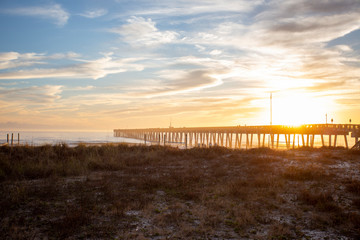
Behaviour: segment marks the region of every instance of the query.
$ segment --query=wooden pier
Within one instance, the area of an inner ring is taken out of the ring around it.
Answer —
[[[348,149],[349,147],[348,137],[354,140],[355,146],[359,143],[360,135],[360,125],[356,124],[305,124],[307,125],[295,126],[275,125],[253,126],[212,127],[174,128],[158,128],[136,129],[114,129],[114,136],[143,140],[145,143],[148,142],[160,144],[184,144],[185,147],[198,147],[221,146],[232,148],[254,148],[262,147],[279,148],[279,144],[285,145],[287,149],[306,146],[311,147],[315,147],[315,139],[321,142],[320,146],[325,146],[334,147],[339,146],[339,139],[343,138],[343,146]]]

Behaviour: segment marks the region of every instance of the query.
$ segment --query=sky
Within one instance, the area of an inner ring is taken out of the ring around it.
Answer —
[[[272,123],[291,125],[331,122],[360,124],[360,0],[354,0],[168,0],[21,0],[0,0],[0,130],[111,130],[117,128],[144,128],[173,126],[180,127],[252,125],[266,125],[270,123],[270,93],[272,93]]]

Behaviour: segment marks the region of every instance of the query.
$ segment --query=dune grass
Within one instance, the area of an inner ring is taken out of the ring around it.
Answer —
[[[1,239],[58,238],[69,238],[172,239],[254,239],[335,238],[347,237],[351,239],[360,237],[360,181],[359,177],[360,165],[360,154],[342,149],[301,149],[286,151],[276,151],[268,149],[233,150],[219,147],[211,148],[196,148],[185,150],[175,148],[156,146],[130,146],[123,144],[115,145],[89,146],[81,145],[71,148],[63,144],[55,146],[34,146],[0,147],[0,235]]]

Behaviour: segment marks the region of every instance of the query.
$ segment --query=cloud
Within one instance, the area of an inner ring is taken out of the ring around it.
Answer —
[[[283,1],[271,0],[267,5],[266,9],[257,16],[257,20],[267,19],[274,18],[293,18],[294,16],[305,15],[315,15],[319,16],[326,15],[339,14],[348,12],[355,11],[360,8],[360,2],[357,0],[341,0],[323,1],[301,0],[296,1],[290,0],[281,0]]]
[[[222,80],[215,71],[204,70],[198,69],[200,70],[193,70],[189,72],[181,70],[166,70],[156,73],[159,79],[153,82],[149,88],[152,90],[147,90],[142,92],[138,92],[134,94],[129,94],[138,97],[155,97],[169,95],[173,95],[181,93],[189,92],[217,86],[223,84]],[[154,87],[154,82],[157,83]]]
[[[268,45],[293,46],[306,45],[314,43],[320,43],[327,42],[345,35],[359,28],[360,26],[360,19],[358,13],[354,12],[355,13],[346,13],[342,14],[318,17],[314,16],[299,17],[295,17],[291,19],[279,19],[275,24],[273,20],[269,20],[258,24],[258,30],[261,35],[262,42]]]
[[[336,102],[341,105],[349,107],[354,107],[354,106],[358,108],[360,106],[359,102],[360,104],[360,98],[339,98],[341,99],[337,99]],[[358,94],[355,96],[353,97],[357,97],[360,95]]]
[[[214,49],[216,50],[212,50],[209,54],[214,56],[219,55],[223,52],[219,50]]]
[[[207,29],[203,27],[200,32],[195,30],[182,39],[184,43],[201,45],[205,47],[210,46],[213,48],[219,46],[229,48],[233,47],[248,52],[275,53],[301,47],[305,48],[310,45],[318,44],[317,48],[322,47],[319,44],[325,43],[343,36],[360,28],[360,20],[359,16],[360,4],[359,0],[312,1],[308,0],[290,1],[292,0],[279,1],[273,0],[259,8],[259,13],[254,16],[248,16],[247,22],[243,22],[236,19],[224,19],[211,26]]]
[[[67,67],[49,68],[44,68],[28,69],[13,71],[0,72],[0,79],[22,79],[45,78],[87,78],[98,79],[107,76],[107,75],[129,71],[139,71],[143,70],[143,66],[139,64],[133,63],[138,59],[113,59],[110,54],[95,60],[80,60],[83,62],[81,63],[74,64]],[[15,66],[28,66],[26,62],[20,62]],[[8,63],[5,67],[10,68],[12,63]],[[68,55],[55,56],[56,57],[63,57]],[[55,55],[51,55],[50,58],[54,58],[54,56]],[[74,56],[71,53],[70,56]]]
[[[80,14],[78,15],[88,18],[95,18],[103,16],[107,14],[109,12],[105,9],[98,9],[94,10],[90,10]]]
[[[159,44],[170,43],[177,39],[178,35],[175,31],[161,31],[156,27],[156,23],[150,19],[146,19],[141,17],[133,17],[129,19],[128,18],[127,23],[117,28],[110,29],[111,32],[121,35],[124,41],[131,45],[138,46],[151,46]]]
[[[33,65],[46,64],[45,60],[66,59],[72,59],[80,57],[80,55],[76,53],[71,52],[65,53],[58,53],[51,55],[47,55],[44,53],[28,53],[8,52],[2,52],[4,53],[0,53],[0,70],[16,68],[21,67],[28,67]]]
[[[4,53],[0,53],[0,61],[9,61],[14,60],[18,58],[20,54],[16,52],[2,52]]]
[[[46,85],[44,86],[35,86],[23,88],[0,88],[0,99],[1,99],[10,103],[13,102],[21,102],[23,105],[25,100],[27,104],[31,103],[42,104],[47,104],[52,102],[60,98],[59,94],[61,94],[62,90],[62,86],[54,85]]]
[[[44,60],[44,54],[30,53],[21,54],[17,52],[2,52],[4,53],[0,53],[0,70],[3,69],[7,69],[25,66],[30,66],[36,64],[42,64],[43,62],[39,60]]]
[[[54,124],[52,123],[44,123],[44,121],[40,121],[36,123],[35,122],[31,123],[27,121],[19,122],[21,121],[6,121],[8,122],[3,121],[5,122],[0,122],[0,129],[2,130],[9,131],[10,128],[12,130],[10,131],[29,130],[39,129],[46,130],[52,129],[54,128]],[[15,139],[17,139],[17,137],[15,134]],[[23,136],[21,135],[20,137],[22,138]]]
[[[67,22],[70,16],[70,14],[61,7],[62,6],[58,4],[54,4],[52,5],[46,6],[28,7],[9,9],[5,12],[7,12],[11,14],[25,16],[31,16],[36,17],[53,20],[58,26],[64,26]]]
[[[61,104],[68,106],[77,106],[82,107],[82,108],[86,106],[91,108],[96,107],[94,108],[101,106],[101,108],[103,108],[107,106],[111,106],[123,104],[129,104],[129,101],[125,98],[125,94],[113,93],[92,93],[88,94],[74,95],[62,100]],[[99,113],[91,111],[92,114],[96,115]]]
[[[154,15],[166,15],[175,16],[192,15],[210,13],[229,12],[233,12],[242,13],[250,11],[256,6],[263,2],[262,0],[251,0],[253,1],[241,0],[234,1],[232,0],[199,0],[195,1],[189,0],[183,0],[173,1],[159,0],[155,6],[149,6],[146,10],[142,9],[138,11],[135,11],[134,15],[147,15],[145,16]]]
[[[79,91],[86,91],[95,89],[95,86],[89,85],[88,86],[82,87],[78,87],[66,88],[66,90]]]
[[[327,81],[325,82],[320,82],[314,83],[314,85],[307,87],[306,90],[311,91],[316,91],[314,92],[321,91],[337,88],[345,85],[345,81]]]

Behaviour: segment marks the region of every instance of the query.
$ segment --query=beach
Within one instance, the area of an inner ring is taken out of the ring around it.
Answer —
[[[1,210],[0,235],[2,239],[27,238],[40,239],[44,238],[57,239],[97,239],[101,238],[122,239],[293,239],[357,239],[360,235],[360,153],[339,148],[329,148],[315,149],[305,148],[283,151],[272,150],[265,148],[245,150],[234,150],[223,148],[193,148],[188,150],[161,146],[131,146],[124,144],[105,144],[100,146],[89,146],[81,145],[71,148],[65,145],[31,147],[27,146],[0,148]]]

